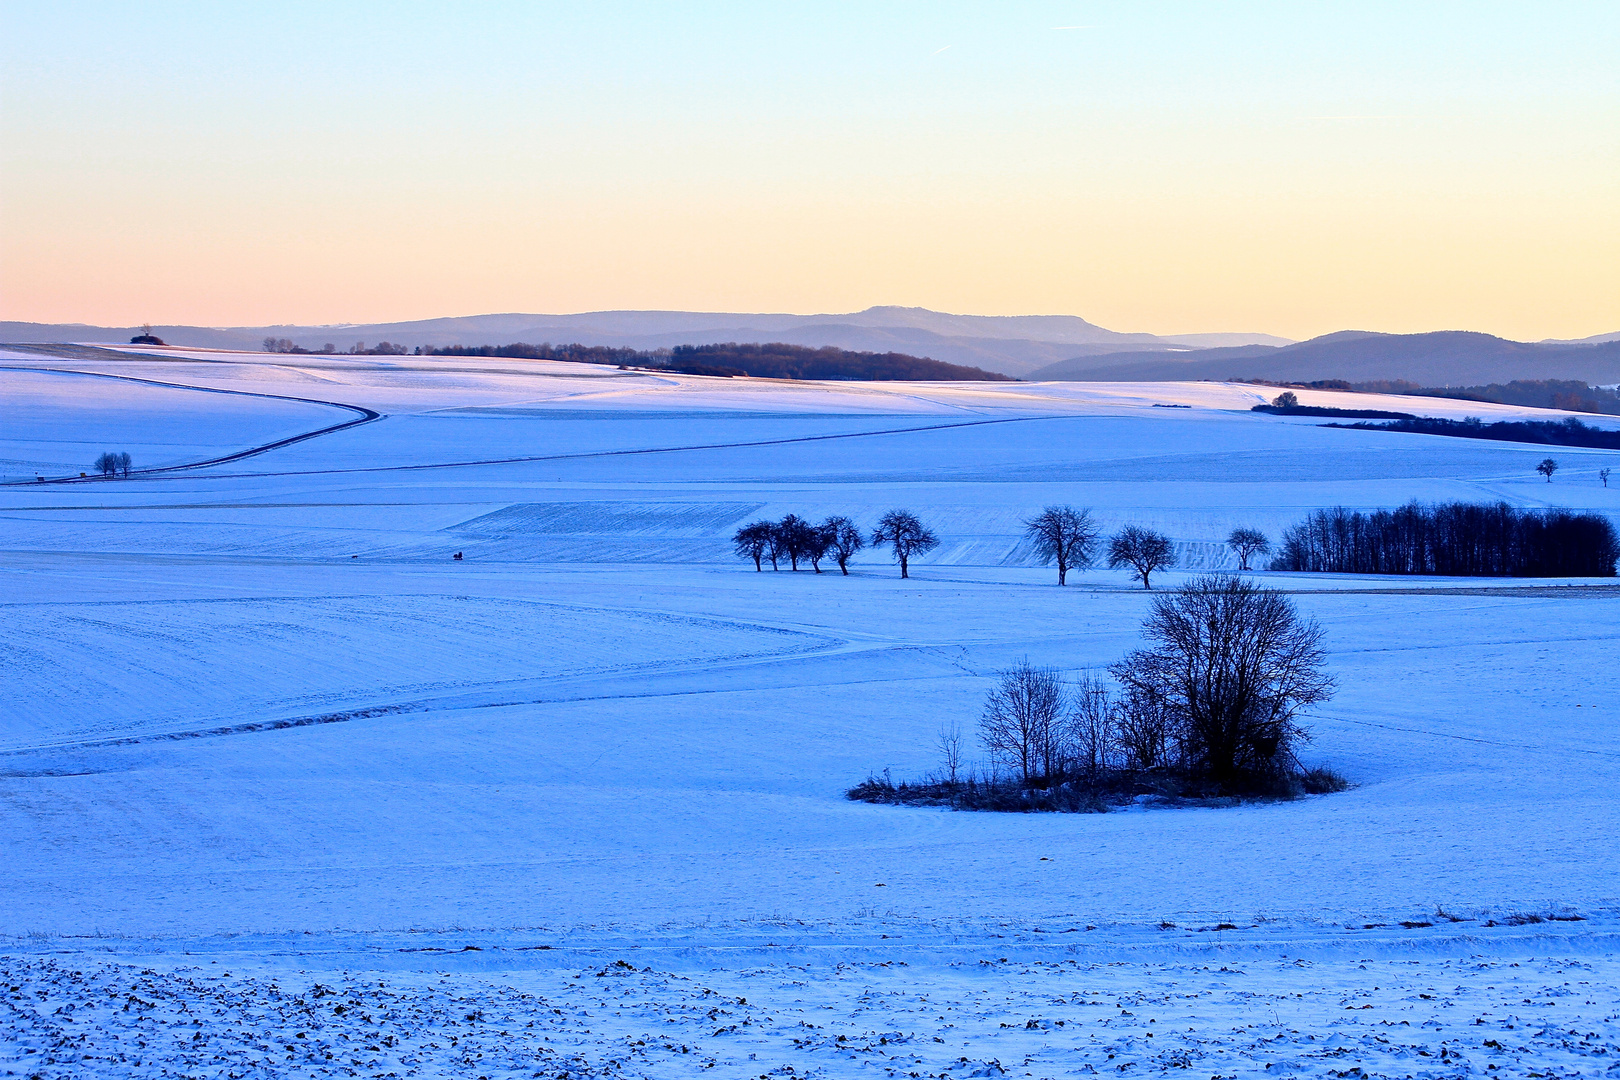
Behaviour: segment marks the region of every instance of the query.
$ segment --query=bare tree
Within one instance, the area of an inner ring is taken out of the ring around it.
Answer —
[[[119,465],[118,454],[113,452],[104,452],[95,460],[94,467],[104,476],[111,476],[115,475]]]
[[[1132,567],[1146,589],[1151,588],[1150,574],[1173,565],[1173,554],[1170,541],[1160,533],[1138,526],[1128,526],[1111,539],[1107,561],[1110,568]]]
[[[937,547],[939,541],[914,515],[904,510],[894,510],[884,514],[872,536],[873,546],[888,545],[893,548],[895,558],[900,563],[902,579],[909,577],[908,566],[911,558]]]
[[[1173,724],[1170,711],[1162,695],[1152,688],[1126,683],[1123,688],[1124,692],[1115,714],[1115,740],[1124,757],[1123,767],[1138,770],[1150,770],[1166,764]]]
[[[806,555],[810,559],[814,572],[818,574],[822,572],[820,566],[821,560],[826,557],[832,545],[832,536],[824,525],[807,525],[807,542]]]
[[[789,514],[776,524],[777,544],[781,553],[789,559],[791,569],[796,572],[800,560],[807,557],[815,541],[813,529],[806,520],[794,514]]]
[[[954,785],[957,781],[963,760],[963,738],[960,724],[954,721],[942,726],[937,737],[937,745],[945,771],[947,781]]]
[[[1066,703],[1062,684],[1055,669],[1034,667],[1027,660],[1001,673],[998,683],[988,696],[981,718],[981,740],[994,758],[1016,766],[1024,785],[1030,786],[1061,771],[1062,733],[1061,727]]]
[[[1071,765],[1088,777],[1094,778],[1109,768],[1115,739],[1115,707],[1106,683],[1091,672],[1080,676],[1071,694],[1068,741],[1073,758]]]
[[[1134,651],[1111,669],[1121,685],[1145,702],[1162,702],[1172,722],[1184,767],[1226,786],[1257,776],[1274,776],[1294,763],[1293,747],[1309,735],[1295,722],[1299,710],[1330,698],[1335,682],[1325,672],[1321,628],[1312,620],[1300,617],[1286,596],[1235,576],[1215,575],[1199,578],[1173,593],[1156,599],[1142,630],[1148,647]]]
[[[756,521],[739,529],[733,537],[734,552],[740,557],[750,558],[756,563],[756,571],[762,571],[762,559],[771,547],[773,523],[766,521]]]
[[[1604,487],[1607,488],[1609,479],[1611,474],[1611,470],[1608,466],[1598,471],[1598,475]]]
[[[1093,521],[1089,509],[1076,510],[1068,506],[1048,506],[1038,516],[1024,522],[1025,530],[1043,564],[1056,561],[1060,586],[1064,586],[1069,568],[1081,569],[1090,566],[1094,561],[1099,530]]]
[[[1266,554],[1270,552],[1271,546],[1266,536],[1260,531],[1242,526],[1233,530],[1225,542],[1240,558],[1240,571],[1250,571],[1250,560],[1257,554]]]
[[[825,520],[820,527],[828,539],[828,550],[835,558],[842,573],[848,576],[847,561],[856,553],[864,547],[864,540],[859,530],[849,518],[841,516],[833,516]]]
[[[1549,483],[1553,475],[1559,468],[1558,463],[1553,459],[1549,457],[1542,460],[1536,467],[1536,471],[1544,475]]]
[[[127,478],[130,474],[132,466],[132,456],[127,452],[120,452],[116,455],[117,463],[117,468],[121,475]]]

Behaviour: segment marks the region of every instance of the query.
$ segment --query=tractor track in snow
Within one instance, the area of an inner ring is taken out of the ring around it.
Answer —
[[[35,487],[41,484],[74,484],[110,482],[115,479],[157,476],[228,463],[382,419],[383,414],[362,406],[324,400],[184,384],[120,375],[71,369],[0,366],[0,370],[71,375],[136,383],[167,388],[308,404],[345,410],[359,414],[357,419],[305,432],[229,454],[191,463],[131,470],[125,477],[85,476],[45,478],[28,481],[4,481],[0,486],[17,487]]]

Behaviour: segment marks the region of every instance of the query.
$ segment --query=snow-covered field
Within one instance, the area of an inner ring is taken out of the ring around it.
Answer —
[[[871,772],[927,772],[941,723],[971,724],[994,672],[1022,657],[1074,671],[1108,664],[1132,644],[1148,598],[1119,571],[1090,570],[1064,590],[1027,555],[1019,519],[1051,502],[1090,506],[1106,529],[1140,521],[1169,533],[1186,572],[1232,566],[1219,541],[1237,524],[1276,533],[1314,507],[1457,497],[1620,511],[1620,491],[1596,480],[1619,454],[1559,447],[1553,484],[1533,473],[1546,448],[1334,429],[1248,412],[1266,388],[1215,384],[800,384],[711,379],[501,360],[151,352],[143,356],[0,354],[0,620],[0,1075],[930,1076],[1013,1075],[1609,1075],[1619,1065],[1620,593],[1610,583],[1368,579],[1260,574],[1324,624],[1340,694],[1314,717],[1306,758],[1346,773],[1354,790],[1289,804],[1021,817],[854,805],[841,792]],[[729,533],[755,516],[847,514],[865,526],[896,505],[916,511],[944,541],[904,583],[880,552],[858,555],[850,576],[756,572],[729,553]],[[1471,403],[1302,392],[1305,402],[1491,418],[1535,412]],[[208,468],[165,472],[355,418],[320,401],[378,411],[381,419]],[[143,476],[67,483],[102,450],[128,450]]]

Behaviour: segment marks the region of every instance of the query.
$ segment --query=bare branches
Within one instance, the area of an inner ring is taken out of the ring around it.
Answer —
[[[1323,669],[1322,629],[1312,620],[1300,618],[1286,596],[1236,577],[1219,575],[1201,578],[1156,601],[1142,631],[1149,645],[1130,654],[1112,670],[1128,694],[1147,702],[1162,703],[1172,722],[1184,766],[1222,783],[1230,783],[1246,775],[1271,774],[1293,763],[1293,746],[1307,735],[1294,721],[1300,709],[1329,698],[1335,684]]]
[[[1268,554],[1272,548],[1264,533],[1251,528],[1241,527],[1233,530],[1225,542],[1240,558],[1240,571],[1250,571],[1250,560],[1257,554]]]
[[[1111,568],[1130,566],[1142,582],[1145,589],[1151,588],[1150,574],[1173,565],[1173,555],[1170,541],[1160,533],[1138,526],[1127,526],[1110,541],[1108,564]]]
[[[827,546],[825,550],[834,556],[842,573],[848,575],[848,559],[864,547],[864,541],[859,530],[848,517],[834,516],[826,519],[819,527],[825,537]]]
[[[1044,564],[1056,561],[1060,587],[1066,583],[1068,569],[1089,567],[1094,561],[1099,530],[1093,521],[1089,509],[1076,510],[1068,506],[1048,506],[1040,515],[1024,522],[1026,533]]]
[[[902,578],[909,578],[908,565],[911,558],[931,550],[940,542],[913,514],[904,510],[894,510],[884,514],[872,535],[873,546],[888,545],[893,548],[895,558],[900,564]]]
[[[998,683],[988,696],[981,719],[981,740],[993,758],[1015,767],[1027,785],[1062,772],[1062,724],[1067,703],[1059,675],[1054,669],[1034,667],[1027,660],[1001,673]]]

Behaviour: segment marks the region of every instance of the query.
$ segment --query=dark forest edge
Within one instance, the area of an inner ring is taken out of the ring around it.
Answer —
[[[1286,388],[1428,397],[1611,415],[1620,414],[1620,393],[1613,389],[1590,386],[1581,380],[1514,380],[1509,382],[1459,387],[1425,387],[1420,384],[1401,379],[1360,381],[1337,379],[1292,382],[1257,379],[1234,379],[1235,382]]]
[[[895,352],[881,353],[851,351],[829,346],[814,348],[783,343],[683,345],[669,349],[643,350],[598,346],[513,343],[509,345],[418,347],[416,355],[493,357],[548,360],[644,368],[674,373],[726,377],[742,376],[798,380],[863,381],[1017,381],[1002,374]]]
[[[1397,509],[1366,512],[1339,507],[1317,511],[1285,532],[1270,568],[1274,571],[1414,575],[1525,577],[1614,577],[1620,556],[1620,536],[1606,514],[1590,512],[1520,510],[1508,504],[1420,503],[1415,501]]]
[[[1382,423],[1328,424],[1322,426],[1353,429],[1390,431],[1531,444],[1572,446],[1605,449],[1620,449],[1620,431],[1611,431],[1586,424],[1574,416],[1558,421],[1501,421],[1485,424],[1480,419],[1471,417],[1462,420],[1410,417]]]

